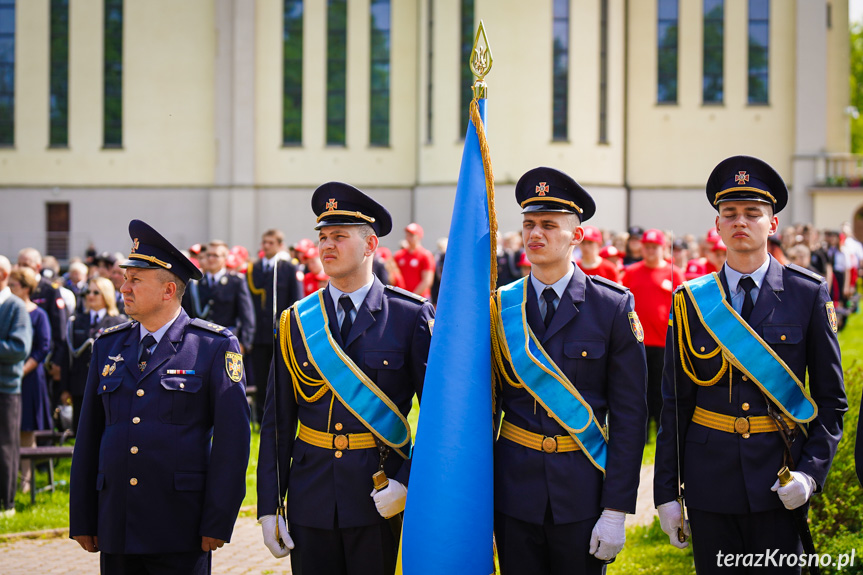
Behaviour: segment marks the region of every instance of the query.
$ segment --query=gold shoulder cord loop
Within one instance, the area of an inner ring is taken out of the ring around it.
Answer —
[[[261,307],[264,308],[266,304],[266,292],[264,288],[259,288],[255,286],[253,282],[252,275],[253,265],[249,265],[247,268],[247,283],[250,291],[252,295],[260,296],[261,300]]]
[[[496,291],[491,300],[491,311],[492,327],[491,332],[492,342],[493,364],[494,370],[499,376],[498,381],[503,382],[504,381],[511,386],[517,388],[523,387],[523,385],[510,378],[506,366],[506,360],[512,361],[507,356],[502,342],[505,338],[499,310],[499,295]]]
[[[728,369],[729,364],[727,359],[723,353],[721,367],[715,376],[709,380],[702,380],[697,377],[694,370],[692,356],[698,359],[710,359],[722,351],[719,345],[709,353],[697,353],[692,344],[684,293],[680,291],[674,295],[674,312],[683,328],[677,330],[677,343],[680,354],[681,364],[686,375],[697,385],[706,387],[714,385],[719,381]],[[684,332],[686,337],[686,346],[684,346]]]
[[[293,346],[289,319],[291,310],[298,314],[294,306],[284,311],[280,319],[280,331],[281,335],[280,340],[282,351],[282,356],[288,370],[292,377],[293,382],[295,399],[297,399],[297,393],[308,403],[313,403],[319,400],[329,391],[329,387],[324,380],[312,378],[303,373],[296,358]],[[314,388],[320,388],[310,397],[305,394],[302,388],[301,383]]]

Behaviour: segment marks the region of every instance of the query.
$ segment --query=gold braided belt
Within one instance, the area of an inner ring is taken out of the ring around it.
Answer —
[[[300,421],[299,428],[298,438],[303,441],[311,445],[325,449],[344,450],[351,450],[376,448],[375,436],[371,432],[346,434],[338,435],[314,430],[304,426]]]
[[[738,417],[717,413],[696,407],[693,415],[692,422],[709,428],[730,433],[735,433],[741,435],[746,439],[752,433],[762,433],[779,431],[776,422],[769,416],[760,416]]]
[[[581,449],[572,437],[568,435],[558,436],[545,436],[525,430],[504,420],[501,427],[500,435],[506,439],[528,448],[547,453],[559,453],[577,451]]]

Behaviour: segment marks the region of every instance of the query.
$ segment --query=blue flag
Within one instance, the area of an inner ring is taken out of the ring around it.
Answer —
[[[493,573],[493,481],[492,370],[489,305],[492,257],[490,219],[490,202],[477,127],[470,121],[467,131],[438,302],[434,332],[431,342],[412,464],[405,515],[401,561],[404,575],[488,575]],[[484,125],[486,100],[476,100],[479,114]]]

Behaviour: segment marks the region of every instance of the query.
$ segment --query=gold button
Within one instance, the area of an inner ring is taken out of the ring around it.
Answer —
[[[742,377],[743,382],[744,381],[748,381],[748,376],[744,375]]]
[[[749,432],[748,433],[743,434],[740,436],[744,439],[748,439],[750,436]]]
[[[145,393],[146,392],[142,389],[138,389],[136,392],[136,393],[138,397],[142,397]]]
[[[338,431],[340,431],[343,429],[343,425],[340,423],[336,423],[335,425],[335,429]]]
[[[786,339],[786,335],[782,334],[784,335],[781,335],[780,339],[783,341],[787,340]]]
[[[133,478],[130,479],[130,485],[135,486],[137,485],[138,481],[137,479],[133,477]]]
[[[138,452],[139,451],[137,446],[133,446],[132,448],[131,446],[130,452],[133,454],[137,454]]]
[[[741,406],[744,411],[748,411],[750,408],[750,404],[748,403],[743,403],[742,406]]]
[[[106,390],[106,386],[104,384],[103,387],[103,391]]]
[[[335,453],[335,456],[337,459],[342,457],[343,455],[342,451],[341,450],[337,450]]]
[[[308,367],[309,363],[308,365],[308,362],[303,362],[303,367]]]
[[[132,419],[133,424],[137,424],[140,423],[141,420],[139,416],[138,418],[137,416]]]
[[[547,415],[549,418],[553,418],[553,416],[551,412],[549,411],[548,410]]]
[[[582,357],[587,357],[587,351],[582,351]]]
[[[184,383],[180,383],[179,386],[182,390],[185,386]]]
[[[389,364],[387,360],[384,360],[383,363],[383,365],[388,366],[386,365],[390,365]]]

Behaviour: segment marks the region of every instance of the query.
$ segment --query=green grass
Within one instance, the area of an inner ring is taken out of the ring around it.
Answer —
[[[639,526],[628,528],[626,535],[626,544],[614,563],[608,566],[607,571],[608,575],[647,575],[672,573],[676,575],[683,575],[695,572],[691,545],[687,549],[681,550],[674,547],[669,543],[668,536],[661,530],[658,518],[654,518],[654,523],[649,526]]]

